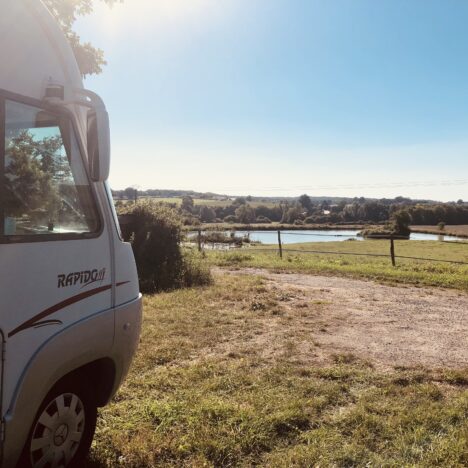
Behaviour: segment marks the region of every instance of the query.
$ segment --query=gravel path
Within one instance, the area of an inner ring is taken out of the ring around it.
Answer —
[[[255,274],[266,278],[270,284],[280,288],[292,288],[302,291],[310,301],[322,300],[326,305],[316,321],[327,325],[316,332],[314,338],[325,351],[338,353],[349,352],[361,358],[367,359],[380,367],[411,366],[421,366],[433,368],[468,368],[468,294],[459,291],[429,288],[387,286],[368,281],[334,277],[289,273],[273,273],[259,269],[243,269],[236,271],[229,271],[230,274]]]

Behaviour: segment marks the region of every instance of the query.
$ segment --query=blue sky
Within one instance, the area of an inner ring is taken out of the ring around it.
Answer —
[[[109,64],[102,75],[88,78],[85,85],[103,95],[111,114],[113,153],[112,186],[119,189],[133,184],[143,188],[179,188],[235,194],[270,195],[326,195],[386,197],[401,195],[445,200],[468,199],[468,3],[463,0],[438,1],[422,0],[127,0],[111,9],[98,4],[94,15],[80,20],[77,27],[83,38],[104,49]]]

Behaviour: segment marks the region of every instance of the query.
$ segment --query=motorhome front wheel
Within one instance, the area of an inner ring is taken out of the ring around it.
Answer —
[[[37,468],[46,467],[54,468],[76,466],[81,466],[91,444],[96,425],[97,409],[90,392],[83,384],[76,384],[71,383],[58,386],[50,392],[41,406],[34,423],[19,466]]]

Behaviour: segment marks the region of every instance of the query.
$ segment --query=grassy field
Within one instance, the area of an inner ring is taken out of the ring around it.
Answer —
[[[196,198],[193,200],[195,205],[204,205],[212,207],[224,207],[232,205],[232,200],[225,200],[203,199]],[[182,203],[182,198],[178,197],[169,198],[149,197],[140,197],[140,199],[145,198],[149,198],[157,202],[162,202],[167,203],[174,204],[178,206]],[[261,205],[269,207],[274,207],[277,203],[265,201],[266,202],[256,201],[252,201],[248,204],[254,208]]]
[[[307,466],[467,466],[468,459],[468,369],[460,370],[394,368],[384,372],[350,354],[331,354],[326,364],[318,365],[300,358],[299,348],[309,332],[298,326],[296,320],[319,313],[325,305],[319,300],[291,306],[287,294],[279,289],[268,290],[264,279],[254,276],[235,277],[217,274],[214,286],[162,294],[145,298],[145,317],[141,344],[129,377],[113,403],[102,410],[89,467],[151,467],[155,466],[222,467],[262,465],[276,467]],[[273,327],[280,333],[275,340],[262,339]]]
[[[324,274],[335,274],[366,278],[393,283],[405,283],[446,287],[468,290],[468,266],[430,261],[422,261],[396,258],[397,267],[393,267],[389,255],[389,240],[368,240],[360,241],[292,244],[284,246],[285,252],[281,260],[276,252],[262,252],[263,249],[277,248],[277,246],[261,246],[228,252],[207,252],[210,261],[219,266],[231,266],[254,267]],[[468,244],[458,244],[433,241],[395,241],[395,255],[468,262]],[[371,257],[342,254],[338,252],[357,254],[369,253],[384,255],[386,257]],[[334,252],[333,255],[301,253],[306,250]],[[286,252],[289,248],[299,252]]]

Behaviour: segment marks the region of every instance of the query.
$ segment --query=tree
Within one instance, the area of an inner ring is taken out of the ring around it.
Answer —
[[[243,205],[247,203],[246,199],[243,197],[238,197],[233,201],[233,205],[234,205],[238,206]]]
[[[256,216],[255,211],[251,206],[244,204],[242,205],[236,209],[235,214],[240,223],[246,224],[250,224],[256,220]]]
[[[214,222],[215,218],[216,220],[216,215],[215,211],[211,208],[205,205],[202,205],[200,209],[200,220],[205,223],[209,223]]]
[[[411,218],[407,210],[399,210],[394,213],[392,217],[394,228],[396,234],[406,236],[410,234],[410,227]]]
[[[325,210],[328,211],[330,210],[331,202],[330,200],[323,200],[321,204],[321,209],[325,211]],[[364,203],[365,201],[365,200],[362,196],[360,199],[360,203]],[[362,202],[361,200],[362,198]]]
[[[93,12],[93,0],[43,0],[51,13],[55,17],[68,40],[74,52],[80,71],[83,76],[94,74],[98,74],[102,72],[102,67],[107,64],[104,58],[104,52],[100,49],[94,47],[88,42],[82,42],[80,36],[72,29],[77,17],[87,15]],[[122,0],[101,0],[111,6],[115,3]]]
[[[58,188],[63,181],[72,177],[65,155],[61,153],[62,141],[60,137],[46,137],[40,140],[35,140],[30,132],[25,130],[10,138],[6,150],[7,163],[4,174],[5,200],[3,204],[7,215],[16,217],[38,215],[48,216],[48,222],[53,222],[60,208],[60,197]]]
[[[300,206],[299,205],[295,205],[288,208],[283,212],[283,216],[281,220],[281,223],[292,224],[297,220],[301,220],[302,216],[302,210]]]
[[[137,189],[136,189],[133,187],[127,187],[124,191],[124,193],[127,199],[136,201],[137,199]]]
[[[298,200],[300,205],[309,213],[311,213],[313,206],[312,202],[310,198],[307,194],[304,194],[300,196]]]
[[[182,197],[181,208],[183,210],[192,214],[194,206],[194,202],[192,197],[188,195]]]

